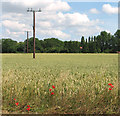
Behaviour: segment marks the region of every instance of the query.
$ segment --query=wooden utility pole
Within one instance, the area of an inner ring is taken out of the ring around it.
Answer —
[[[28,48],[29,36],[29,32],[31,31],[24,31],[27,32],[27,46],[26,50],[27,48],[27,53],[29,53]]]
[[[35,11],[33,11],[33,34],[34,40],[33,38],[34,47],[33,54],[33,58],[35,58]]]
[[[41,9],[37,10],[33,10],[32,7],[30,11],[28,7],[27,13],[28,12],[33,12],[33,58],[35,58],[35,12],[41,12]]]
[[[27,54],[28,52],[28,37],[29,39],[28,34],[29,32],[27,30]]]

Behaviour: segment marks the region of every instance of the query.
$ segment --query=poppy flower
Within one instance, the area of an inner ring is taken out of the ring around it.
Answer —
[[[30,109],[30,107],[26,109],[29,111]]]
[[[115,86],[111,85],[112,88]]]
[[[51,95],[55,94],[53,93],[52,91]]]
[[[15,97],[14,100],[16,100]]]
[[[30,107],[30,105],[26,106],[29,107]]]
[[[49,89],[50,92],[52,89]]]
[[[55,88],[54,84],[53,86],[52,84],[53,90]]]
[[[109,90],[112,90],[110,87]]]
[[[110,82],[108,85],[112,85]]]
[[[14,104],[16,104],[17,107],[19,103],[18,102]]]

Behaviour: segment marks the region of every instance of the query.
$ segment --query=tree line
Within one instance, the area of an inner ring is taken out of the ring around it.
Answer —
[[[114,35],[110,35],[112,34],[105,32],[107,31],[102,31],[98,36],[94,36],[86,38],[85,39],[83,35],[81,38],[81,41],[62,41],[56,38],[49,38],[42,40],[37,39],[39,38],[35,38],[35,42],[36,46],[35,45],[36,51],[36,53],[115,53],[119,51],[120,51],[120,30],[117,30]],[[27,51],[27,39],[23,42],[18,42],[13,40],[9,38],[4,38],[0,40],[2,43],[2,53],[26,53]],[[33,51],[33,37],[30,37],[28,41],[28,49],[29,53],[32,53]]]

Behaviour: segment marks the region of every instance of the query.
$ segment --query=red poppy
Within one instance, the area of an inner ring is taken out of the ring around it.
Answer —
[[[29,111],[30,109],[30,107],[26,109]]]
[[[50,92],[52,89],[49,89]]]
[[[53,93],[52,91],[51,95],[55,94]]]
[[[15,97],[14,100],[16,100]]]
[[[112,90],[110,87],[109,90]]]
[[[53,86],[52,84],[53,90],[55,88],[54,84]]]
[[[112,85],[110,82],[108,85]]]
[[[111,85],[112,88],[115,86]]]
[[[18,105],[16,106],[18,106],[19,103],[18,102],[14,104]]]
[[[30,105],[26,106],[29,107],[30,107]]]

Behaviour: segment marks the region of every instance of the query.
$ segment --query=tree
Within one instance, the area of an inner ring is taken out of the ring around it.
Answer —
[[[23,42],[19,42],[17,45],[17,52],[20,53],[18,52],[23,53],[24,53],[24,46],[25,46]]]
[[[109,44],[107,43],[109,39],[108,38],[108,33],[106,31],[102,31],[100,34],[101,38],[101,52],[104,52],[106,48],[106,46]]]
[[[115,48],[115,51],[120,51],[120,30],[117,30],[114,35],[115,38],[114,39],[115,43],[114,41],[115,46],[114,44]]]
[[[2,39],[2,52],[5,53],[16,53],[17,51],[17,41],[14,41],[10,39]]]
[[[82,50],[81,50],[84,54],[86,50],[85,51],[86,47],[85,49],[85,43],[84,36],[82,36],[81,40],[81,44]]]
[[[95,38],[96,40],[95,35],[93,39],[93,37],[91,37],[90,48],[90,53],[96,53],[97,52],[96,47],[96,43]]]
[[[36,52],[41,53],[45,52],[48,53],[81,53],[110,53],[117,53],[115,52],[120,51],[120,30],[117,30],[114,35],[110,35],[112,34],[105,32],[107,31],[103,31],[97,36],[91,37],[87,37],[89,38],[85,40],[83,35],[81,38],[81,42],[75,41],[64,41],[59,40],[56,38],[49,38],[42,40],[37,39],[39,38],[35,38],[36,46],[35,45],[36,51]],[[9,38],[7,39],[2,39],[0,40],[2,43],[2,52],[5,53],[16,53],[16,52],[20,53],[27,52],[27,39],[23,42],[18,42],[13,40]],[[29,40],[28,45],[28,49],[29,53],[32,53],[33,51],[33,38],[32,36]],[[79,48],[82,47],[82,49]],[[1,43],[0,45],[1,47]]]
[[[56,38],[47,38],[49,39],[44,39],[43,43],[44,41],[43,48],[46,48],[44,49],[46,53],[47,52],[50,52],[51,54],[51,52],[55,53],[53,52],[58,53],[62,50],[63,50],[64,44],[65,43],[61,41]]]
[[[97,50],[96,48],[98,54],[99,53],[101,52],[101,36],[99,34],[96,38],[96,42]]]

